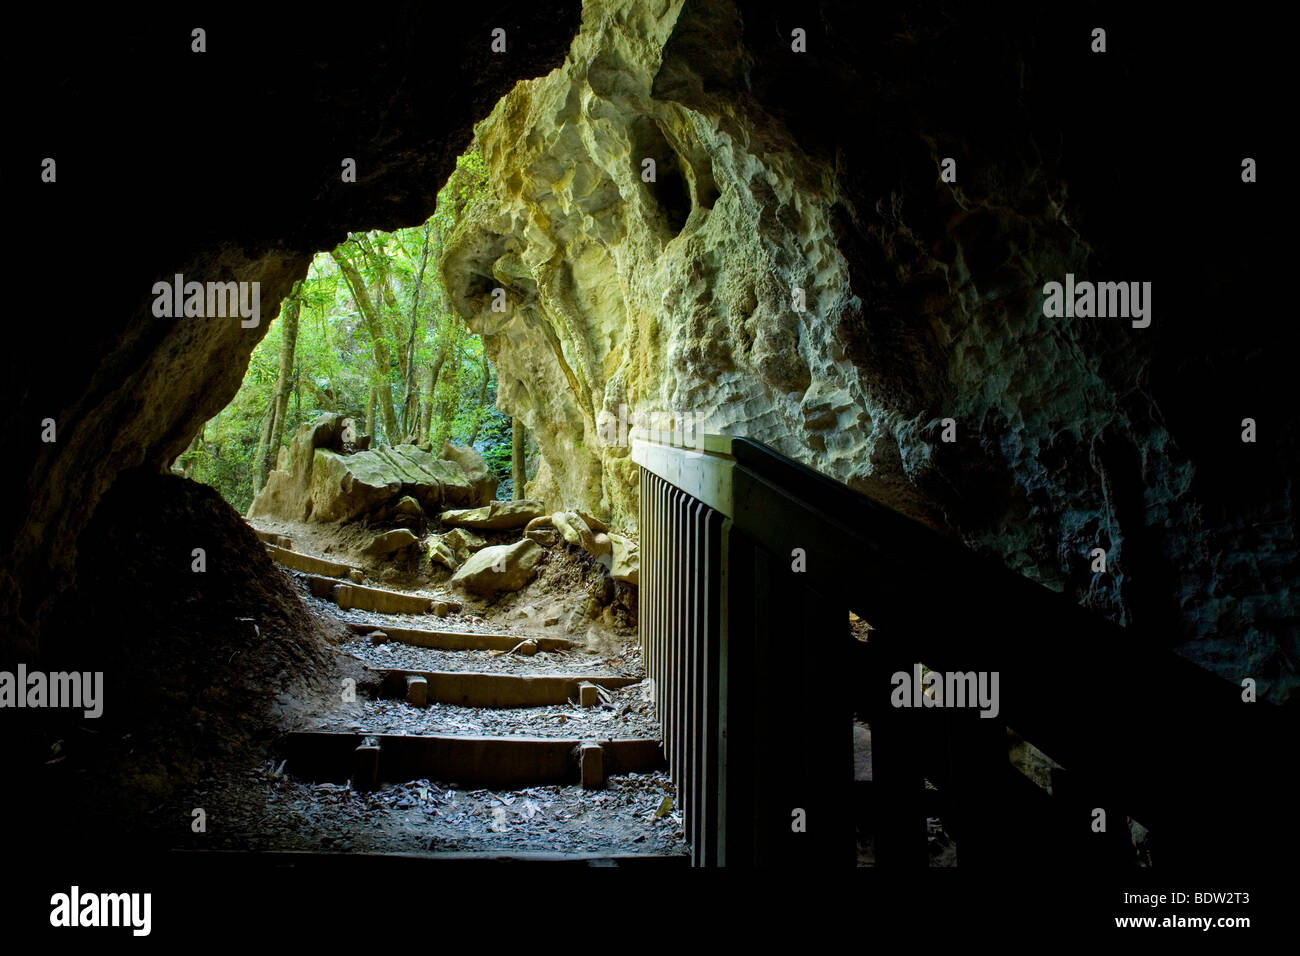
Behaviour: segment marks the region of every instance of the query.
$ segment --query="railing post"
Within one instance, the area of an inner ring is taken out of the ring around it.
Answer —
[[[719,735],[718,772],[719,776],[717,858],[719,866],[749,866],[754,861],[755,847],[754,759],[757,742],[754,732],[755,691],[752,646],[747,636],[753,633],[756,548],[751,540],[728,519],[723,524],[721,539],[721,560],[718,723]]]

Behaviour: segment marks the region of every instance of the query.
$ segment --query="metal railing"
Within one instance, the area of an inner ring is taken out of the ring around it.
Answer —
[[[927,817],[939,814],[957,843],[960,866],[1129,865],[1133,856],[1128,817],[1150,829],[1159,862],[1178,864],[1247,855],[1264,839],[1257,813],[1287,807],[1296,793],[1265,770],[1294,739],[1294,712],[1242,702],[1240,688],[1125,630],[854,491],[747,439],[709,436],[695,449],[634,434],[632,457],[640,467],[641,577],[639,619],[642,650],[654,686],[663,741],[696,865],[851,864],[856,860],[857,827],[871,831],[878,866],[927,866]],[[901,708],[890,702],[897,676],[920,665],[939,671],[999,675],[997,718],[982,718],[976,708]],[[1046,789],[1012,764],[1008,727],[1057,762]],[[853,782],[853,717],[870,723],[873,775],[869,785]],[[1207,746],[1218,761],[1230,751],[1240,758],[1235,781],[1207,771]],[[865,644],[849,636],[849,610],[873,627]],[[1096,829],[1098,808],[1108,816],[1105,831]]]

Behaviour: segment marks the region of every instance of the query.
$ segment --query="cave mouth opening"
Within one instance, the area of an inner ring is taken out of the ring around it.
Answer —
[[[215,811],[246,818],[250,805],[280,808],[243,836],[251,848],[642,856],[686,859],[679,811],[659,754],[659,733],[639,656],[635,583],[615,578],[613,531],[595,516],[574,510],[550,514],[524,491],[541,461],[534,435],[496,409],[498,379],[482,337],[452,308],[436,255],[447,235],[489,198],[482,163],[473,146],[459,161],[427,223],[390,232],[353,233],[336,248],[318,253],[252,354],[240,390],[172,463],[170,471],[210,508],[219,497],[233,508],[227,530],[272,560],[261,574],[267,590],[227,596],[237,623],[232,637],[203,606],[183,608],[213,653],[239,660],[238,642],[303,644],[302,630],[331,653],[335,681],[296,681],[294,655],[268,663],[288,684],[253,689],[257,709],[275,701],[295,715],[254,780],[223,787]],[[201,548],[212,567],[257,568],[249,545]],[[269,621],[266,609],[276,603],[302,607]],[[180,551],[183,538],[159,526],[170,551]],[[485,309],[494,291],[480,275]],[[164,600],[160,617],[179,611]],[[244,675],[230,682],[248,690]]]

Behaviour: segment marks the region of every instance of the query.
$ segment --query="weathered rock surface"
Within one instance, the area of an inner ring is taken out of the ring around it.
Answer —
[[[458,461],[441,459],[413,445],[384,446],[346,455],[331,448],[341,440],[342,417],[332,413],[300,426],[289,446],[281,450],[277,464],[248,510],[249,517],[270,517],[293,521],[349,521],[391,506],[393,512],[418,516],[424,508],[435,512],[449,505],[465,505],[479,503],[488,489],[479,472],[482,459],[471,451],[458,457],[471,469],[468,473]]]
[[[1057,104],[1084,98],[1107,110],[1110,134],[1150,139],[1155,103],[1132,98],[1158,77],[1097,89],[1098,75],[1042,39],[1074,30],[1049,11],[1032,18],[946,8],[895,14],[853,2],[818,3],[805,19],[779,2],[589,0],[567,62],[549,76],[518,85],[478,129],[496,200],[472,211],[444,250],[441,267],[453,306],[483,338],[500,378],[499,407],[525,422],[545,457],[528,492],[558,508],[585,510],[625,529],[636,527],[636,473],[616,423],[657,426],[688,418],[713,431],[752,437],[974,547],[1122,624],[1136,626],[1229,678],[1261,673],[1279,701],[1299,689],[1300,627],[1281,609],[1294,600],[1298,566],[1291,478],[1298,455],[1294,415],[1262,454],[1239,441],[1243,408],[1291,408],[1277,381],[1249,374],[1246,356],[1269,354],[1264,328],[1228,343],[1210,315],[1268,313],[1267,278],[1240,279],[1246,258],[1225,241],[1198,255],[1194,281],[1179,253],[1144,242],[1134,222],[1212,235],[1185,199],[1218,173],[1188,171],[1180,189],[1147,187],[1165,176],[1154,155],[1119,175],[1103,141]],[[1083,279],[1155,279],[1155,325],[1045,317],[1041,288],[1070,272]],[[790,28],[806,28],[809,53],[791,53]],[[1090,571],[1092,548],[1108,549],[1107,573]],[[940,180],[942,158],[956,157],[958,181]],[[506,289],[508,312],[491,311],[491,288]],[[941,440],[944,419],[955,422],[956,442]],[[1234,199],[1228,236],[1245,211]],[[981,122],[993,103],[1004,122]]]
[[[499,482],[496,476],[492,474],[482,456],[474,448],[458,446],[446,441],[442,446],[441,455],[443,459],[452,461],[459,465],[469,481],[473,490],[470,504],[478,506],[486,505],[495,500]]]
[[[431,563],[438,564],[452,571],[456,571],[475,552],[486,546],[486,539],[464,528],[454,528],[442,534],[430,536],[426,542],[426,550]]]
[[[534,574],[544,550],[535,542],[526,538],[510,545],[498,545],[484,548],[470,557],[451,578],[451,584],[482,596],[489,596],[499,592],[517,590],[527,584]]]
[[[593,533],[581,516],[574,512],[557,512],[552,515],[552,522],[554,527],[565,540],[569,544],[595,554],[596,550]]]
[[[473,529],[494,530],[501,530],[526,526],[532,520],[542,514],[543,506],[540,501],[525,499],[510,501],[495,501],[481,508],[453,510],[442,513],[441,520],[444,525]]]
[[[455,552],[440,536],[432,535],[426,541],[426,550],[428,558],[431,564],[439,565],[453,572],[459,569],[462,562]]]
[[[387,556],[419,543],[417,537],[407,529],[395,529],[377,535],[365,551],[366,555],[377,556]]]
[[[455,528],[441,535],[441,541],[450,548],[460,561],[467,560],[470,554],[486,546],[487,542],[484,538],[467,529],[461,528]]]
[[[639,585],[639,545],[627,537],[611,531],[608,536],[612,547],[612,559],[611,574],[614,579],[635,585]]]
[[[419,502],[414,498],[410,496],[404,496],[397,504],[395,508],[395,514],[413,517],[419,517],[423,516],[423,510]]]

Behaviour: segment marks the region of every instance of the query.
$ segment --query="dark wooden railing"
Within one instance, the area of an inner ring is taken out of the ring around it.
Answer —
[[[1130,817],[1148,829],[1156,864],[1229,863],[1253,859],[1276,835],[1262,819],[1272,812],[1289,829],[1296,792],[1274,769],[1296,742],[1294,712],[1242,700],[1241,688],[1180,658],[1145,635],[1117,628],[1061,595],[977,556],[949,539],[753,441],[710,436],[691,449],[639,436],[632,443],[641,478],[640,638],[663,729],[663,741],[696,865],[854,864],[858,826],[872,833],[878,866],[927,866],[926,816],[939,815],[957,843],[960,867],[1131,865]],[[997,718],[980,718],[978,708],[902,708],[891,706],[892,676],[920,664],[940,672],[998,673]],[[1011,760],[1009,728],[1056,762],[1047,787],[1031,781]],[[853,716],[870,724],[873,774],[870,785],[853,782]],[[850,610],[873,626],[865,644],[849,635]],[[1106,811],[1106,830],[1095,828],[1097,808]]]

